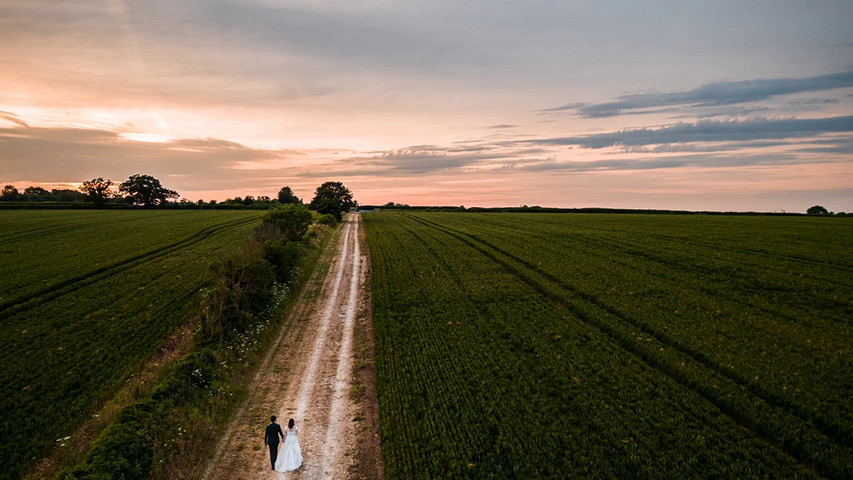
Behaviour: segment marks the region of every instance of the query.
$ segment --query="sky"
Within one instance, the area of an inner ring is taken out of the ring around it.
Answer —
[[[802,212],[816,204],[833,211],[853,211],[853,2],[846,0],[581,1],[509,0],[65,0],[61,1],[1,0],[0,5],[0,184],[65,188],[100,176],[120,183],[132,174],[150,174],[188,200],[219,200],[248,195],[274,195],[286,185],[307,202],[324,181],[343,181],[362,205],[391,202],[419,205],[594,207],[735,211]]]

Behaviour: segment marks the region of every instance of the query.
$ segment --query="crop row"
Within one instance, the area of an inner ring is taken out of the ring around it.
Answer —
[[[596,239],[589,235],[565,235],[539,239],[503,231],[499,234],[482,226],[473,236],[458,224],[454,231],[524,264],[525,271],[554,279],[565,297],[566,291],[583,298],[637,328],[642,327],[660,339],[768,401],[784,406],[786,410],[818,425],[824,433],[846,447],[853,447],[853,409],[848,400],[853,392],[853,380],[843,373],[850,370],[850,356],[843,353],[853,337],[849,321],[853,312],[853,297],[848,287],[851,277],[840,264],[833,275],[814,272],[823,269],[802,260],[796,267],[779,268],[779,262],[757,262],[751,257],[723,257],[711,251],[684,251],[686,247],[653,241],[639,236],[619,238],[611,232]],[[535,245],[535,256],[523,250],[526,245]],[[831,247],[843,248],[844,240]],[[656,230],[650,237],[660,237]]]
[[[230,212],[176,212],[182,215],[168,215],[164,212],[75,212],[77,224],[63,217],[71,228],[58,230],[44,217],[45,233],[10,242],[3,257],[16,272],[14,283],[6,282],[2,296],[9,299],[0,313],[0,333],[3,339],[0,360],[5,367],[0,372],[0,410],[5,412],[0,424],[0,462],[1,478],[16,478],[21,468],[47,452],[57,439],[70,435],[81,421],[115,392],[164,339],[187,321],[198,303],[199,290],[209,281],[209,262],[242,246],[259,213]],[[29,216],[50,215],[57,212],[28,212]],[[21,219],[21,231],[27,231],[25,219]],[[21,269],[18,261],[30,269]]]
[[[636,328],[630,341],[615,315],[574,293],[575,305],[568,305],[567,292],[547,276],[531,274],[531,267],[443,225],[457,220],[474,230],[481,220],[468,214],[437,219],[421,213],[414,217],[382,212],[364,216],[373,265],[373,308],[377,353],[377,389],[380,405],[380,426],[386,473],[390,478],[468,477],[473,478],[554,478],[600,476],[657,478],[679,476],[704,477],[777,475],[794,478],[814,475],[759,431],[742,428],[741,419],[710,399],[703,385],[690,381],[691,375],[668,371],[653,361],[655,355],[663,355],[661,343]],[[719,375],[717,388],[742,396],[740,386]],[[678,367],[708,376],[707,368],[695,360]]]
[[[243,212],[139,211],[63,211],[50,210],[41,212],[25,211],[4,211],[0,218],[2,248],[0,252],[5,274],[0,280],[0,307],[19,303],[48,289],[59,287],[69,282],[90,276],[103,270],[120,266],[142,256],[154,254],[170,247],[197,240],[205,234],[220,230],[227,221],[237,224],[252,220]]]

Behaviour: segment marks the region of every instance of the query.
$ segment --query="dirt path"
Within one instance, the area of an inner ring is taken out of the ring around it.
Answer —
[[[382,478],[382,472],[377,433],[376,400],[372,377],[372,359],[356,361],[354,342],[372,342],[372,335],[364,335],[369,329],[369,262],[362,246],[361,221],[358,215],[350,214],[341,228],[340,238],[328,247],[335,250],[326,278],[311,278],[250,387],[249,397],[221,440],[215,455],[202,479],[309,479]],[[303,466],[295,472],[286,474],[270,471],[269,450],[263,445],[263,431],[271,415],[276,415],[280,424],[285,425],[291,417],[301,429],[299,440],[304,460]],[[360,345],[358,351],[371,350],[372,345]]]

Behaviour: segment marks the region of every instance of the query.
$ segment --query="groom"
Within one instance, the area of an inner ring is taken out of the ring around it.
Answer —
[[[284,436],[280,426],[276,423],[276,416],[272,415],[270,418],[271,423],[266,427],[265,431],[264,444],[269,446],[270,452],[271,465],[273,470],[275,469],[275,463],[277,458],[279,442],[279,436],[283,441]]]

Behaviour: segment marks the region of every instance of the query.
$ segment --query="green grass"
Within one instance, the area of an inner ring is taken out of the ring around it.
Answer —
[[[555,478],[599,476],[627,478],[812,477],[849,478],[853,473],[853,367],[851,319],[853,315],[853,223],[841,218],[462,213],[421,212],[403,213],[375,212],[364,216],[373,264],[373,307],[382,447],[387,478]]]
[[[5,274],[0,279],[0,361],[4,367],[0,373],[0,478],[16,478],[28,464],[44,455],[57,438],[65,437],[124,382],[169,334],[185,323],[198,305],[199,290],[209,281],[209,264],[213,259],[230,254],[245,245],[245,240],[263,212],[250,211],[0,211],[0,260]]]

